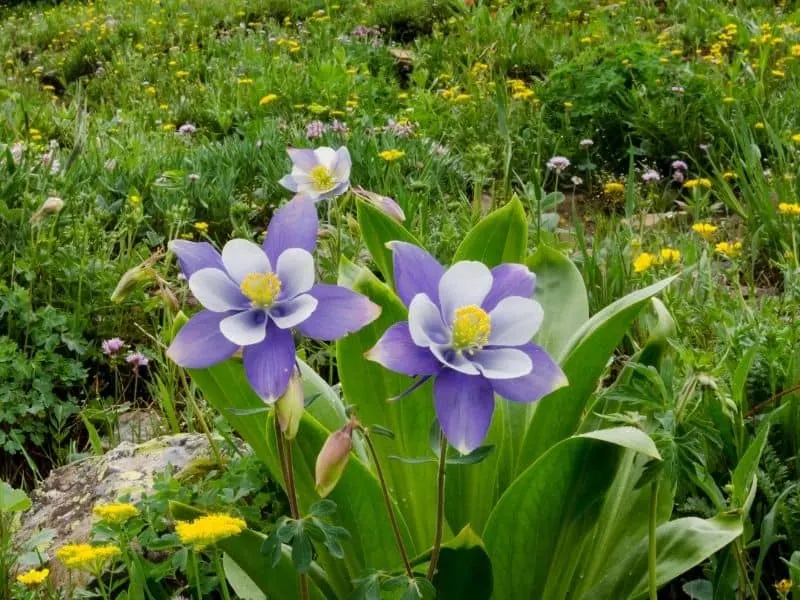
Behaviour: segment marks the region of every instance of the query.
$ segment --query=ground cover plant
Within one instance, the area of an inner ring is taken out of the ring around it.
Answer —
[[[800,446],[799,117],[800,14],[791,3],[694,1],[656,3],[421,0],[339,3],[318,0],[69,2],[0,3],[0,539],[0,597],[255,598],[787,598],[800,586],[800,494],[796,456]],[[202,432],[215,444],[243,439],[254,453],[191,481],[164,479],[149,496],[99,505],[89,545],[68,544],[43,532],[33,541],[14,538],[32,489],[53,469],[115,446],[121,417],[149,407],[167,433]],[[75,570],[74,586],[53,584],[55,564]]]

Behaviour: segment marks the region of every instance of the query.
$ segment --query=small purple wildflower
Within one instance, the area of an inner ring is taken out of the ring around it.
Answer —
[[[110,339],[104,340],[101,345],[103,354],[110,356],[116,356],[125,345],[125,341],[118,337],[115,337]]]
[[[557,174],[559,174],[570,166],[570,161],[566,157],[562,156],[552,156],[548,161],[546,165],[548,170],[555,170]]]
[[[187,176],[187,180],[191,183],[195,183],[200,179],[200,175],[196,173],[191,173]]]
[[[178,128],[178,134],[186,136],[190,136],[196,133],[197,129],[195,125],[191,123],[185,123]]]
[[[323,136],[327,129],[327,125],[321,121],[316,120],[309,122],[306,126],[306,137],[309,139],[317,139]]]
[[[646,183],[652,183],[660,181],[661,177],[660,173],[654,169],[647,169],[642,175],[642,180]]]
[[[403,119],[396,121],[390,118],[384,128],[384,132],[390,133],[398,137],[406,138],[411,137],[414,133],[415,128],[414,124],[407,120]]]
[[[11,145],[10,150],[11,156],[13,161],[15,165],[19,165],[22,160],[24,154],[25,148],[25,144],[22,142],[18,142]]]
[[[688,167],[687,163],[681,160],[676,160],[671,163],[671,165],[672,169],[676,171],[687,171]]]
[[[134,371],[138,373],[139,368],[147,367],[149,363],[149,359],[139,352],[130,352],[126,357],[126,362],[132,367]]]
[[[374,27],[361,24],[359,25],[351,31],[351,36],[357,39],[364,40],[376,36],[380,36],[380,29]]]
[[[673,172],[672,177],[675,182],[679,183],[683,183],[685,179],[685,176],[683,171],[677,170]]]
[[[334,119],[329,126],[329,130],[334,133],[338,133],[344,135],[349,134],[349,129],[346,123],[342,122],[337,119]]]

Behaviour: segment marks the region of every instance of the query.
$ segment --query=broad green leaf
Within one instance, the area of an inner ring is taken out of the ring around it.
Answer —
[[[585,408],[612,354],[641,310],[651,298],[669,285],[678,276],[673,276],[641,290],[632,293],[613,303],[596,314],[575,333],[566,347],[562,367],[570,384],[555,391],[538,402],[523,442],[516,468],[519,473],[555,444],[576,432]]]
[[[756,474],[764,448],[767,442],[770,426],[768,421],[760,427],[760,430],[750,444],[734,470],[732,477],[732,483],[733,489],[731,505],[736,508],[741,508],[745,506],[746,499],[750,492],[750,487]]]
[[[410,243],[419,246],[423,246],[405,227],[367,202],[359,199],[357,205],[358,219],[361,235],[375,263],[387,282],[393,282],[393,264],[391,251],[386,247],[386,243],[393,241],[401,241]]]
[[[657,563],[657,584],[661,587],[692,568],[698,565],[741,535],[743,531],[742,517],[738,515],[727,515],[723,514],[706,520],[694,517],[681,518],[659,526],[656,531]],[[621,600],[645,598],[647,594],[648,556],[648,540],[645,536],[629,553],[610,570],[602,582],[585,596],[585,600],[606,600],[610,598]]]
[[[223,554],[223,564],[226,578],[237,597],[241,600],[267,600],[265,593],[260,590],[250,577],[228,554]]]
[[[578,437],[603,441],[634,451],[647,457],[661,461],[661,457],[652,439],[638,428],[626,426],[618,427],[598,430],[581,434]]]
[[[526,264],[536,275],[536,287],[534,298],[539,301],[544,310],[544,321],[536,337],[536,341],[546,349],[554,358],[559,359],[564,348],[573,335],[589,318],[588,298],[582,276],[573,262],[556,250],[541,244],[534,253],[527,259]]]
[[[662,301],[655,297],[651,298],[651,305],[655,314],[655,324],[651,327],[647,340],[634,359],[638,363],[645,365],[659,367],[663,356],[669,347],[668,341],[670,337],[674,336],[676,332],[676,325],[673,317]]]
[[[233,560],[269,599],[300,598],[298,577],[291,560],[289,547],[283,547],[281,559],[276,567],[270,568],[260,550],[265,538],[263,534],[248,529],[239,534],[220,541],[215,545]],[[318,566],[314,564],[309,575],[309,591],[312,600],[336,600],[338,596],[327,582],[325,575]],[[191,520],[203,515],[202,511],[178,502],[170,502],[170,512],[175,520]]]
[[[752,580],[754,589],[759,589],[764,561],[770,549],[773,544],[784,539],[784,536],[777,534],[777,518],[782,503],[788,494],[798,485],[794,484],[784,489],[762,521],[760,530],[759,553]]]
[[[492,564],[480,538],[467,526],[453,539],[441,548],[437,571],[433,579],[434,585],[437,591],[436,600],[489,600],[492,596],[493,583],[492,578]]]
[[[484,530],[483,539],[492,562],[495,584],[493,597],[557,600],[569,597],[576,587],[584,585],[590,556],[583,546],[594,539],[597,521],[603,513],[604,500],[614,482],[621,459],[626,456],[626,449],[643,450],[651,457],[657,452],[646,434],[634,428],[624,427],[568,438],[555,445],[520,475],[502,496],[492,512]]]
[[[31,501],[23,490],[15,489],[11,487],[6,481],[0,481],[0,514],[6,514],[14,512],[20,512],[28,509],[31,505]]]
[[[468,232],[456,251],[453,259],[454,263],[463,260],[474,260],[482,262],[491,268],[505,262],[523,263],[526,255],[528,229],[526,216],[521,202],[515,195],[506,205],[483,218]]]
[[[382,308],[380,317],[356,333],[337,342],[337,363],[346,403],[357,405],[357,412],[360,422],[384,426],[395,434],[394,440],[377,435],[373,440],[388,481],[411,533],[415,548],[428,547],[435,532],[436,478],[436,465],[432,463],[411,464],[401,461],[389,459],[390,454],[405,457],[422,457],[431,455],[428,439],[428,432],[435,418],[432,396],[432,387],[429,382],[400,400],[389,402],[388,399],[405,391],[414,383],[413,379],[394,373],[377,364],[364,358],[364,353],[369,350],[392,324],[408,318],[406,308],[388,287],[367,270],[343,260],[340,270],[339,282],[367,296]],[[416,550],[408,549],[412,555]]]

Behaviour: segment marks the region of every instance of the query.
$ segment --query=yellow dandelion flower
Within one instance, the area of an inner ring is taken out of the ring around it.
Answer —
[[[792,135],[791,140],[796,143],[800,143],[800,133],[799,133]]]
[[[170,132],[175,130],[175,124],[171,123],[166,123],[162,125],[162,130],[166,132]]]
[[[129,195],[128,201],[131,206],[136,207],[140,206],[142,202],[142,198],[138,195],[134,194],[130,196]]]
[[[712,183],[709,179],[705,178],[699,178],[695,179],[690,179],[685,182],[682,186],[688,189],[695,189],[701,187],[708,189],[712,188]]]
[[[723,179],[727,180],[728,181],[736,179],[738,176],[735,172],[729,171],[727,171],[722,174]]]
[[[789,579],[782,579],[774,584],[775,589],[782,594],[787,594],[792,591],[793,585],[793,581]]]
[[[735,100],[733,97],[727,96],[729,97],[724,97],[722,100],[723,103],[727,104],[731,104],[735,102]]]
[[[574,104],[571,102],[567,101],[563,103],[563,107],[567,110],[568,110],[574,107]]]
[[[470,101],[472,95],[464,93],[461,93],[452,98],[452,102],[455,103],[465,103]]]
[[[405,156],[405,152],[395,149],[391,149],[380,152],[378,156],[385,161],[390,162],[396,161]]]
[[[718,227],[712,224],[708,223],[696,223],[692,225],[692,230],[697,233],[706,240],[710,240],[714,235],[718,228]]]
[[[249,78],[241,78],[237,79],[237,84],[240,85],[250,85],[253,83],[253,79]]]
[[[762,130],[765,129],[765,124],[762,122],[757,122],[756,124],[755,122],[754,128],[758,130]]]
[[[45,568],[40,570],[30,570],[16,576],[16,581],[26,586],[35,586],[40,584],[47,579],[49,573],[49,569]]]
[[[681,254],[678,250],[670,248],[663,248],[660,252],[660,256],[662,261],[667,264],[671,263],[675,263],[679,262],[681,258]]]
[[[176,532],[182,543],[193,545],[199,549],[224,539],[241,533],[247,526],[244,520],[223,514],[210,514],[196,519],[190,522],[184,521],[178,521],[175,526]]]
[[[620,182],[609,182],[604,185],[603,189],[606,194],[613,195],[618,195],[623,193],[625,189],[625,185]]]
[[[533,91],[529,89],[524,89],[519,91],[512,94],[512,99],[517,100],[526,100],[531,98],[535,95]]]
[[[259,101],[259,105],[261,106],[269,104],[273,102],[278,99],[278,95],[277,95],[273,93],[263,96]]]
[[[790,216],[800,216],[800,203],[780,203],[778,206],[778,210],[780,214]]]
[[[785,72],[781,70],[775,69],[771,70],[772,75],[777,78],[784,78],[785,76]]]
[[[742,247],[742,242],[739,241],[732,243],[725,241],[715,244],[715,250],[719,253],[729,258],[734,258],[740,255]]]
[[[189,74],[189,71],[182,70],[180,70],[175,72],[175,77],[179,79],[184,79],[188,77],[190,73]]]
[[[127,503],[116,503],[111,503],[98,505],[93,508],[93,513],[103,521],[110,523],[121,523],[139,514],[138,510],[133,504]]]
[[[56,557],[68,568],[84,569],[93,572],[97,572],[103,565],[107,561],[119,555],[121,552],[117,546],[110,544],[95,546],[87,544],[71,544],[61,547],[56,553]]]
[[[204,235],[208,233],[209,226],[207,222],[197,222],[193,224],[194,229],[198,232]]]
[[[656,264],[657,264],[657,259],[654,255],[650,253],[645,252],[640,254],[634,259],[633,264],[633,268],[635,273],[641,273],[646,271]]]

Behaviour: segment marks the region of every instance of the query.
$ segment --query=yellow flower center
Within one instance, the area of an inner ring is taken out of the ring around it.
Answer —
[[[264,307],[270,306],[281,291],[281,280],[273,273],[250,273],[244,279],[241,284],[240,288],[242,292],[255,306]]]
[[[334,187],[335,183],[334,175],[329,168],[323,165],[318,165],[309,170],[309,177],[314,188],[318,191],[327,191]]]
[[[491,331],[491,321],[489,315],[482,309],[476,305],[469,305],[456,309],[453,321],[453,346],[459,350],[480,348],[488,344]]]

